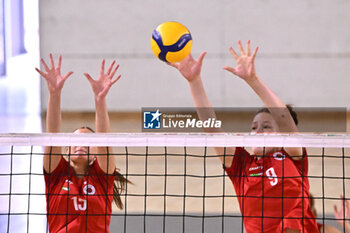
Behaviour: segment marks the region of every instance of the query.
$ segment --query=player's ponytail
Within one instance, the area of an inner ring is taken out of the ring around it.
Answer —
[[[131,184],[133,184],[128,180],[121,174],[116,170],[115,173],[115,178],[113,188],[113,199],[116,204],[118,208],[122,210],[124,207],[123,202],[122,204],[121,196],[120,196],[123,191],[125,191],[127,182],[128,183]]]

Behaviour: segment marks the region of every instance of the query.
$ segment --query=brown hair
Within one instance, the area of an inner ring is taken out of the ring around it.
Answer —
[[[286,105],[286,106],[290,113],[296,125],[298,125],[298,121],[297,114],[293,109],[294,108],[290,105]],[[262,112],[271,113],[268,108],[264,107],[264,108],[259,109],[256,114],[256,115]]]
[[[315,216],[316,218],[317,216],[317,211],[315,207],[315,200],[314,196],[310,193],[310,207]]]
[[[128,180],[120,173],[116,170],[115,173],[115,178],[113,188],[113,199],[116,204],[118,208],[122,210],[124,207],[120,195],[122,192],[126,190],[126,185],[127,183],[131,184],[133,183]]]
[[[126,190],[126,185],[127,183],[131,184],[133,183],[128,180],[120,173],[116,169],[114,173],[115,175],[115,177],[113,185],[113,199],[118,208],[122,210],[124,207],[120,196],[122,192]],[[95,131],[91,128],[87,126],[84,126],[79,128],[80,129],[87,129],[91,131],[93,133],[95,133]]]

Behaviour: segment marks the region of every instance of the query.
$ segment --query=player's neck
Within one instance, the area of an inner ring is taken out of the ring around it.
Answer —
[[[76,162],[71,161],[70,166],[71,164],[71,166],[74,170],[77,176],[77,178],[82,178],[84,176],[88,166],[88,163]]]
[[[264,149],[263,148],[259,151],[260,150],[255,151],[256,153],[251,154],[256,157],[257,157],[258,160],[262,158],[263,157],[265,156],[263,155],[271,154],[279,151],[283,148],[275,147],[268,147]]]

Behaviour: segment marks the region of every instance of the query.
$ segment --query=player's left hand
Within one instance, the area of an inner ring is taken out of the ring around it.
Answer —
[[[240,51],[240,55],[239,56],[231,46],[229,49],[230,53],[231,53],[235,60],[236,60],[237,64],[235,68],[228,66],[224,66],[223,68],[228,71],[236,75],[244,80],[248,82],[250,81],[254,81],[256,77],[256,73],[254,61],[258,50],[258,47],[256,47],[253,53],[254,54],[251,54],[250,47],[250,42],[248,39],[246,51],[244,51],[241,41],[238,41],[238,47]]]
[[[105,98],[109,91],[112,85],[114,84],[120,79],[121,75],[118,75],[115,79],[114,76],[116,72],[119,67],[119,65],[114,66],[116,62],[114,61],[112,62],[107,71],[107,72],[104,71],[105,65],[105,59],[103,59],[101,64],[99,76],[97,80],[95,80],[87,73],[84,74],[90,83],[91,86],[94,93],[95,99],[98,100]]]

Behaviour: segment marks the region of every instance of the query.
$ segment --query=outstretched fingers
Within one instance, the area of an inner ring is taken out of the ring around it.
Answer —
[[[348,218],[349,216],[349,202],[345,199],[343,195],[341,195],[342,201],[342,206],[345,210],[344,209],[345,217]]]
[[[59,55],[57,67],[55,67],[53,56],[50,52],[49,56],[50,68],[43,58],[40,59],[43,66],[46,72],[49,72],[51,70],[56,69],[59,74],[60,72],[62,61],[62,57],[63,56]],[[41,73],[40,73],[41,75],[43,74]]]
[[[63,78],[64,81],[68,79],[73,73],[72,71],[71,71],[67,73]]]
[[[50,60],[51,69],[54,69],[55,67],[53,57],[53,56],[50,52],[49,56]]]
[[[46,78],[46,74],[39,69],[37,68],[34,69],[43,77]]]
[[[238,45],[240,52],[241,56],[244,56],[245,54],[242,44],[241,40],[238,41]]]
[[[121,75],[119,75],[115,78],[117,79],[111,80],[111,82],[110,86],[111,86],[117,82],[121,77]]]
[[[248,40],[246,45],[246,49],[244,52],[244,49],[242,45],[242,43],[239,39],[238,43],[238,47],[240,52],[240,56],[251,56],[251,44],[250,40]],[[231,48],[233,47],[231,47],[229,48],[230,52],[236,60],[239,58],[239,57],[236,52]],[[258,46],[254,51],[252,57],[255,58],[258,48]]]
[[[94,80],[88,73],[87,73],[84,73],[84,75],[88,80],[91,84]]]
[[[60,54],[58,60],[58,64],[56,68],[58,70],[62,69],[61,68],[62,61],[62,57]]]
[[[41,58],[41,62],[46,72],[49,72],[50,69],[46,63],[43,58]]]
[[[109,70],[108,74],[110,77],[110,79],[112,79],[119,67],[119,63],[113,70],[111,74],[110,75],[110,71]],[[116,62],[113,62],[113,66],[114,64]],[[111,68],[114,66],[109,67]]]
[[[104,74],[105,60],[104,58],[101,63],[100,72],[100,76],[101,78]]]
[[[338,210],[337,205],[334,205],[334,214],[338,220],[344,220],[342,219],[347,218],[349,205],[348,203],[343,196],[342,194],[341,197],[341,203],[340,210]],[[344,215],[345,213],[345,217]]]
[[[338,209],[336,205],[334,205],[334,213],[337,218],[338,210]]]
[[[198,58],[198,61],[200,65],[202,65],[204,58],[207,53],[206,52],[202,52]]]
[[[110,65],[107,71],[108,76],[110,74],[112,70],[114,65],[116,62],[114,59],[113,61]],[[117,64],[117,66],[118,66],[118,65]]]
[[[225,66],[222,68],[236,75],[236,71],[233,67],[227,66]]]
[[[259,47],[256,47],[253,53],[252,58],[254,60],[255,60],[257,52],[258,52]]]
[[[247,56],[250,56],[251,55],[250,44],[250,40],[247,41],[246,52]]]
[[[108,83],[106,83],[108,84],[104,86],[102,90],[98,95],[98,96],[103,97],[101,96],[106,96],[110,89],[121,77],[121,75],[118,75],[114,80],[110,79]]]
[[[348,211],[349,209],[349,203],[344,197],[343,201],[345,202],[345,206],[347,209]]]
[[[232,55],[236,61],[237,60],[238,60],[239,57],[235,51],[232,47],[229,47],[229,50]]]
[[[178,63],[174,63],[166,62],[166,64],[173,67],[177,69],[179,68],[179,64]]]

